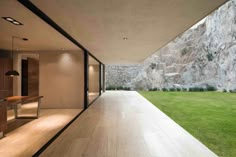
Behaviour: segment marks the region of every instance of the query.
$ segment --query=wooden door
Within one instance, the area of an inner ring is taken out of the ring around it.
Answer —
[[[27,57],[28,61],[28,96],[38,96],[39,94],[39,61],[36,59]]]
[[[21,62],[21,96],[28,96],[28,61],[27,59],[23,59]]]

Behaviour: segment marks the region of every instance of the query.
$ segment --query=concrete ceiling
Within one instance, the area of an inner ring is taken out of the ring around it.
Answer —
[[[55,51],[64,49],[67,50],[79,50],[79,48],[72,43],[53,28],[47,24],[17,1],[15,0],[0,0],[0,37],[0,49],[11,50],[12,46],[11,44],[12,36],[15,36],[23,38],[27,38],[30,40],[26,41],[15,40],[14,44],[14,48],[23,51]],[[11,17],[17,20],[24,25],[18,26],[13,24],[1,18],[2,17]]]
[[[93,57],[89,56],[88,59],[88,64],[91,65],[99,65],[99,61],[98,63]]]
[[[85,47],[94,55],[105,64],[128,63],[137,63],[143,60],[160,48],[192,26],[194,24],[217,8],[227,0],[65,0],[30,0],[32,2]],[[128,38],[127,40],[123,40],[123,38]]]

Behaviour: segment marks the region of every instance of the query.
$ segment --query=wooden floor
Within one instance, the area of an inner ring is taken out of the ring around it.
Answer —
[[[177,124],[140,95],[136,92],[128,91],[111,91],[105,93],[88,109],[68,128],[40,155],[42,156],[49,157],[216,157],[216,155]]]
[[[3,139],[0,139],[0,157],[30,157],[35,153],[45,144],[61,129],[73,119],[81,110],[79,109],[41,109],[40,118],[32,120],[25,119],[27,120],[14,120],[14,115],[9,110],[8,115],[8,120],[10,121],[8,125],[9,129],[9,133],[7,133]],[[31,115],[31,112],[35,105],[25,106],[21,108],[21,114],[25,116],[26,115]],[[12,127],[18,127],[17,129],[12,129]],[[17,125],[24,125],[19,127]]]
[[[37,116],[37,110],[38,106],[37,102],[31,102],[29,103],[28,103],[25,105],[20,106],[19,104],[18,109],[18,116],[30,116],[32,117]],[[7,113],[7,120],[8,122],[13,120],[14,122],[15,118],[14,110],[12,109],[13,110],[8,110]]]
[[[89,92],[89,97],[88,95],[89,103],[90,103],[96,99],[99,95],[99,93]]]

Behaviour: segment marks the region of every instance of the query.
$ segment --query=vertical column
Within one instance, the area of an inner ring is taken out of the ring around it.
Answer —
[[[105,79],[105,65],[103,63],[103,91],[104,93],[106,89],[106,85],[104,84],[106,84]]]
[[[84,51],[84,108],[85,110],[88,106],[88,91],[89,83],[88,78],[89,80],[88,69],[88,52],[86,51]]]
[[[101,87],[102,89],[101,84],[101,74],[102,76],[101,72],[101,68],[102,64],[100,62],[99,64],[99,95],[101,95],[101,89],[102,91]]]

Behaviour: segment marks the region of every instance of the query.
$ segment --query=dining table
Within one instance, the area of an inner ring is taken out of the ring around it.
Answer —
[[[10,96],[12,97],[8,97],[1,99],[0,100],[0,137],[1,139],[4,135],[5,130],[6,132],[7,126],[7,111],[10,110],[14,110],[15,119],[35,119],[39,118],[40,110],[41,98],[42,100],[43,96]],[[37,111],[36,115],[32,116],[25,116],[19,115],[19,108],[23,105],[25,105],[32,102],[37,102]]]

